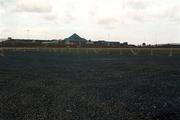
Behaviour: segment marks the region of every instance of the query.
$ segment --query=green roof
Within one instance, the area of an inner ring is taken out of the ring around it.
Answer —
[[[87,40],[81,37],[75,33],[69,37],[64,39],[66,41],[85,41]]]

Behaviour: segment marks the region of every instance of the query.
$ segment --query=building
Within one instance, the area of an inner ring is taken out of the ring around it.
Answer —
[[[114,42],[102,40],[98,40],[100,41],[95,41],[94,44],[96,47],[119,47],[120,46],[120,42]]]
[[[41,44],[45,46],[55,46],[59,45],[60,41],[58,40],[46,40],[48,41],[43,41]]]
[[[95,47],[106,47],[108,45],[106,41],[104,40],[98,40],[100,41],[95,41],[94,43]]]
[[[44,45],[41,43],[46,42],[52,42],[49,40],[43,40],[29,39],[12,39],[10,36],[7,40],[2,42],[3,47],[39,47]]]
[[[120,46],[120,42],[107,42],[108,46],[111,47],[119,47]]]
[[[64,43],[69,46],[78,47],[84,47],[86,44],[87,40],[86,39],[81,37],[75,33],[69,37],[64,39]]]

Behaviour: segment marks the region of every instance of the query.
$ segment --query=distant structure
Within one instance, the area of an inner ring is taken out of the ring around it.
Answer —
[[[84,38],[81,37],[75,33],[69,37],[64,39],[65,40],[57,39],[46,40],[34,39],[16,39],[9,37],[7,38],[9,39],[0,39],[0,46],[3,47],[54,47],[63,48],[67,47],[76,48],[112,48],[137,48],[135,47],[142,48],[180,48],[180,44],[176,43],[172,44],[160,44],[152,45],[148,44],[148,46],[146,43],[142,43],[142,44],[137,46],[132,44],[128,44],[128,42],[121,42],[121,43],[116,41],[102,40],[94,41],[88,40]]]
[[[70,46],[79,47],[84,47],[86,44],[87,40],[86,39],[81,37],[75,33],[69,37],[64,39],[65,44]]]
[[[64,39],[65,40],[58,39],[57,41],[56,39],[48,40],[30,39],[16,39],[9,37],[5,40],[1,42],[0,41],[0,45],[3,45],[3,47],[62,47],[60,48],[67,47],[73,47],[78,48],[76,47],[98,48],[110,48],[127,47],[136,47],[133,45],[128,45],[128,43],[126,42],[122,43],[118,42],[114,42],[106,40],[91,41],[81,37],[75,33],[69,37]]]
[[[7,37],[9,38],[5,41],[3,41],[0,43],[4,46],[2,47],[35,47],[50,46],[54,46],[58,45],[60,40],[44,40],[30,39],[14,39],[10,37]]]
[[[96,47],[103,47],[108,45],[108,43],[104,40],[98,40],[100,41],[95,41],[94,44]]]
[[[77,48],[75,47],[90,48],[137,48],[135,47],[142,48],[180,48],[180,44],[176,43],[163,44],[149,45],[151,44],[142,43],[142,44],[137,46],[132,44],[128,44],[128,42],[120,42],[113,40],[99,40],[95,41],[89,40],[86,39],[81,37],[75,33],[69,37],[64,39],[65,40],[57,39],[46,40],[38,39],[17,39],[9,37],[6,39],[0,39],[0,46],[3,47],[56,47],[60,48],[71,47]]]

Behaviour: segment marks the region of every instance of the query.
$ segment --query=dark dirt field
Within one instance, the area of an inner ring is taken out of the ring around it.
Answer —
[[[175,55],[171,56],[165,55],[156,55],[152,56],[148,55],[133,55],[105,54],[85,54],[81,53],[77,54],[45,52],[12,52],[0,57],[0,120],[145,120],[176,120],[180,119],[180,55]]]

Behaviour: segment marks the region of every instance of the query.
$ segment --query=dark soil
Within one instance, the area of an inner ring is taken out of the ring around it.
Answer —
[[[145,120],[176,120],[180,119],[180,56],[171,56],[171,57],[164,55],[148,56],[132,56],[128,55],[106,54],[72,54],[68,53],[64,54],[60,53],[55,53],[19,52],[17,53],[8,53],[4,56],[0,57],[0,120]]]

